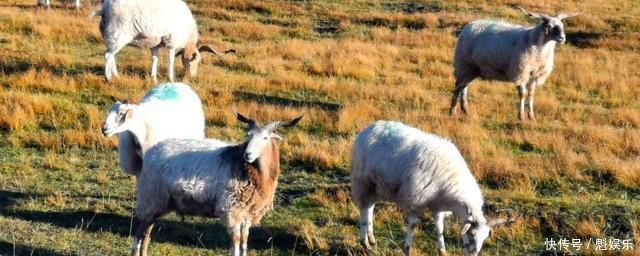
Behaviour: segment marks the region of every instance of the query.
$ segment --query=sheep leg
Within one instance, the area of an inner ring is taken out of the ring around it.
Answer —
[[[438,212],[436,215],[435,223],[438,239],[439,254],[440,256],[444,256],[448,255],[446,252],[444,238],[444,218],[448,215],[444,212]]]
[[[134,237],[134,241],[132,247],[132,251],[131,255],[134,256],[140,256],[140,250],[142,246],[143,238],[147,229],[147,227],[151,224],[146,222],[140,221],[139,219],[135,219],[138,225],[135,232]]]
[[[175,54],[175,49],[170,48],[169,50],[168,48],[169,54],[169,61],[168,68],[167,72],[169,80],[172,82],[174,81],[174,72]]]
[[[151,232],[153,227],[153,223],[152,223],[148,225],[144,232],[144,237],[142,241],[142,252],[141,256],[147,256],[148,247],[151,239]]]
[[[411,247],[413,238],[413,233],[416,223],[417,225],[418,219],[416,216],[409,214],[407,217],[408,226],[407,227],[407,234],[403,248],[403,253],[405,256],[409,256],[410,254]]]
[[[367,254],[371,248],[371,245],[375,245],[375,238],[373,232],[373,213],[375,204],[372,204],[360,207],[360,235],[361,243]]]
[[[240,256],[240,250],[241,230],[241,225],[240,223],[232,226],[228,228],[228,232],[229,232],[232,238],[232,240],[231,255],[236,256]]]
[[[467,108],[468,104],[467,98],[468,86],[465,86],[461,93],[460,100],[461,105],[461,109],[464,114],[468,114]]]
[[[247,245],[248,241],[249,231],[251,226],[251,222],[247,220],[242,226],[242,250],[241,256],[246,256],[248,247]]]
[[[466,89],[468,86],[470,82],[466,81],[462,81],[458,80],[457,82],[456,80],[456,86],[452,94],[451,107],[450,105],[449,115],[451,116],[453,115],[458,102],[458,101],[463,102],[461,98],[463,91],[465,92],[465,98],[466,96]],[[466,115],[466,99],[464,102],[464,108],[463,110]]]
[[[151,76],[154,83],[157,83],[157,76],[158,58],[158,53],[159,47],[155,47],[151,48],[152,61]]]
[[[520,97],[519,105],[519,109],[518,116],[519,120],[524,121],[525,114],[524,110],[525,104],[525,97],[527,92],[525,86],[521,85],[518,85],[517,88],[519,97]]]
[[[80,0],[75,0],[75,8],[78,9],[80,8]]]
[[[108,49],[106,53],[105,54],[105,77],[107,81],[111,81],[112,76],[118,77],[118,73],[116,65],[115,56],[124,46],[119,46],[121,47],[112,48]]]
[[[534,114],[534,96],[536,87],[536,83],[534,80],[527,85],[528,95],[528,117],[529,119],[534,121],[536,120]]]

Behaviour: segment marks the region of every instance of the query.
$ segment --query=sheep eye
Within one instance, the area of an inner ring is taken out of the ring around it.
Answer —
[[[263,140],[267,140],[268,138],[269,137],[264,137]]]

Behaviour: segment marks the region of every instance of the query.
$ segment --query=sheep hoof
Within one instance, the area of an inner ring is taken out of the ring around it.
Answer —
[[[536,121],[536,119],[533,113],[529,112],[531,113],[528,113],[528,118],[532,121]]]
[[[374,233],[369,233],[368,236],[369,243],[372,245],[375,245],[376,244],[376,240],[373,234]]]
[[[410,255],[411,247],[410,245],[405,244],[403,247],[403,254],[404,256],[408,256]]]
[[[366,240],[361,240],[361,243],[360,241],[362,248],[363,246],[364,254],[367,255],[371,255],[371,247],[368,241]]]
[[[525,121],[525,113],[523,112],[519,112],[518,115],[518,119],[521,121]]]
[[[439,256],[448,256],[447,252],[443,249],[440,249],[438,253]]]

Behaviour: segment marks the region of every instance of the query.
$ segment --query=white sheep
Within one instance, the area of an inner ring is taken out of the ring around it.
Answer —
[[[542,19],[542,23],[534,27],[526,27],[488,20],[475,20],[464,26],[461,32],[455,49],[454,66],[454,73],[456,80],[451,102],[450,115],[453,115],[458,101],[460,101],[462,113],[467,113],[467,93],[469,84],[477,78],[501,81],[512,82],[516,84],[520,100],[518,116],[520,120],[524,120],[525,96],[528,101],[528,116],[531,120],[535,120],[533,108],[534,95],[536,86],[544,83],[553,69],[554,53],[556,43],[564,43],[566,39],[562,20],[579,14],[560,14],[555,17],[540,13],[530,12],[520,8],[525,14]]]
[[[493,226],[514,221],[498,220],[488,223],[482,211],[483,199],[481,190],[458,150],[450,141],[421,131],[398,122],[378,121],[368,127],[358,135],[354,143],[352,154],[351,187],[353,198],[360,210],[360,235],[361,243],[367,253],[370,249],[371,244],[376,244],[373,232],[373,215],[375,203],[379,201],[390,201],[396,203],[406,215],[408,223],[407,234],[403,250],[404,255],[408,255],[412,244],[414,227],[425,209],[430,209],[436,217],[436,224],[440,255],[446,255],[443,234],[443,221],[448,212],[455,214],[463,224],[462,233],[465,255],[477,255]]]
[[[162,216],[172,211],[182,215],[191,215],[220,218],[232,236],[232,255],[246,255],[249,227],[259,223],[264,215],[272,208],[275,191],[280,170],[279,149],[273,140],[282,138],[273,132],[280,126],[289,127],[298,123],[302,116],[283,122],[272,122],[262,126],[257,122],[236,113],[237,120],[248,124],[248,130],[244,143],[222,147],[207,140],[171,139],[165,140],[152,147],[144,156],[143,170],[138,177],[135,218],[137,224],[132,251],[132,256],[139,256],[142,246],[142,256],[146,255],[153,223]]]
[[[204,138],[205,120],[201,102],[198,96],[186,83],[165,83],[154,87],[146,93],[139,105],[118,102],[114,103],[108,113],[102,131],[107,137],[119,133],[119,144],[118,148],[121,168],[126,173],[137,176],[141,172],[143,155],[149,148],[158,142],[168,138],[185,138],[200,139]]]
[[[51,7],[50,6],[50,0],[38,0],[37,3],[38,6],[43,6],[47,8]],[[80,7],[80,0],[74,0],[74,5],[76,9],[79,9]]]
[[[47,8],[51,7],[50,6],[50,0],[38,0],[37,3],[38,6],[43,6]],[[80,0],[74,0],[74,5],[76,9],[79,9],[80,7]],[[104,1],[102,0],[94,0],[93,3],[94,4],[100,4]]]
[[[112,76],[118,76],[115,60],[115,55],[128,44],[151,49],[152,59],[151,75],[153,80],[157,82],[158,49],[166,46],[169,54],[168,77],[170,81],[174,81],[174,62],[176,56],[181,55],[185,70],[191,77],[195,77],[199,63],[201,59],[200,52],[210,52],[221,56],[230,52],[235,52],[234,48],[219,52],[206,45],[197,48],[199,34],[196,22],[187,4],[180,0],[141,0],[137,1],[125,0],[106,0],[103,5],[102,9],[93,15],[101,17],[100,28],[107,50],[105,54],[105,76],[107,80],[111,80]]]

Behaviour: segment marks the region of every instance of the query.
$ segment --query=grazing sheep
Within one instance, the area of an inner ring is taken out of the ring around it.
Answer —
[[[279,148],[273,140],[282,138],[274,133],[279,126],[289,127],[298,123],[302,116],[285,122],[272,122],[262,126],[257,122],[236,113],[237,120],[248,124],[248,131],[244,143],[221,147],[206,140],[184,139],[170,139],[162,141],[151,148],[144,157],[143,170],[138,177],[136,214],[135,219],[137,224],[132,251],[132,256],[139,256],[142,246],[142,256],[146,255],[153,223],[162,216],[173,210],[181,215],[190,215],[210,217],[219,217],[227,227],[233,242],[232,255],[246,255],[249,227],[259,223],[262,218],[272,207],[277,181],[280,171]]]
[[[555,17],[540,13],[530,12],[520,8],[525,14],[542,19],[542,23],[534,27],[526,27],[500,22],[485,20],[477,20],[465,25],[461,32],[456,46],[454,61],[455,88],[453,92],[450,110],[452,116],[459,100],[462,112],[467,114],[467,93],[469,84],[478,77],[482,79],[512,82],[516,84],[520,100],[518,116],[520,120],[524,119],[525,96],[528,100],[528,118],[535,120],[533,108],[534,93],[537,85],[542,85],[548,77],[553,69],[554,53],[556,43],[564,43],[566,39],[562,20],[579,14],[560,14]]]
[[[118,102],[114,103],[109,111],[102,130],[105,136],[119,135],[119,144],[118,149],[121,169],[126,173],[137,176],[141,172],[143,155],[149,148],[158,142],[168,138],[185,138],[200,139],[204,138],[204,115],[199,97],[189,86],[183,83],[167,83],[156,86],[146,93],[139,105]]]
[[[47,8],[51,7],[50,6],[50,0],[38,0],[37,3],[38,6],[45,6]],[[75,0],[74,3],[75,8],[78,9],[80,8],[80,0]]]
[[[51,7],[50,6],[50,0],[38,0],[37,3],[38,6],[43,6],[47,8]],[[79,9],[80,7],[80,0],[74,0],[74,5],[76,9]],[[100,4],[104,1],[100,0],[94,0],[94,4]]]
[[[210,52],[221,56],[236,50],[230,49],[219,52],[208,46],[197,47],[199,34],[196,22],[187,4],[180,0],[141,0],[137,1],[125,0],[108,0],[103,5],[102,9],[93,15],[101,17],[100,28],[107,50],[105,54],[105,76],[107,80],[111,80],[112,76],[118,76],[115,60],[115,54],[128,44],[151,49],[152,59],[151,75],[153,80],[157,82],[158,51],[160,47],[167,47],[169,54],[168,77],[170,81],[174,81],[174,61],[176,56],[180,55],[186,71],[192,78],[196,76],[198,65],[201,59],[200,52]]]
[[[425,209],[430,209],[436,216],[436,223],[440,254],[446,255],[443,234],[443,221],[448,212],[455,214],[461,221],[465,255],[477,255],[480,250],[492,227],[512,221],[501,220],[487,222],[483,213],[483,197],[479,186],[456,147],[449,141],[440,137],[426,133],[398,122],[378,121],[368,127],[358,135],[354,143],[352,154],[351,187],[353,198],[360,210],[360,233],[361,243],[367,253],[375,242],[373,231],[373,212],[376,201],[392,201],[406,214],[408,223],[407,235],[403,249],[404,254],[408,256],[412,244],[414,227]]]

